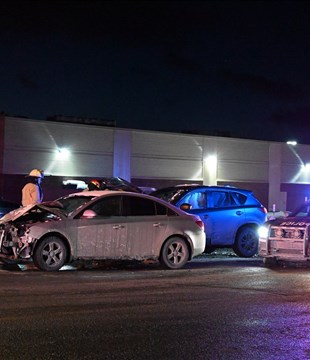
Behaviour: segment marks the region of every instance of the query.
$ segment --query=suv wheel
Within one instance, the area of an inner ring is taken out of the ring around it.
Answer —
[[[252,227],[248,226],[238,231],[235,242],[233,248],[234,252],[240,257],[251,257],[257,254],[258,248],[258,236],[257,231]]]

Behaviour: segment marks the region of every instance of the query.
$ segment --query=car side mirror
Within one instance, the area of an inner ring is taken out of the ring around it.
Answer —
[[[82,218],[86,218],[88,219],[96,217],[97,215],[93,210],[89,209],[88,209],[84,211],[81,217]]]
[[[187,203],[183,203],[182,205],[181,203],[180,209],[184,211],[188,211],[191,210],[192,206],[191,204]]]

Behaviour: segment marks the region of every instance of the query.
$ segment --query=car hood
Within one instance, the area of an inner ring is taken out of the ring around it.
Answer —
[[[288,217],[284,218],[280,218],[273,220],[268,221],[267,224],[273,226],[286,226],[297,227],[310,225],[310,217]]]
[[[62,219],[63,219],[67,218],[63,211],[59,208],[51,206],[54,204],[36,204],[34,205],[30,205],[18,208],[6,214],[1,218],[0,219],[0,224],[3,224],[12,221],[14,221],[31,211],[39,208],[40,209],[51,213],[58,216]]]

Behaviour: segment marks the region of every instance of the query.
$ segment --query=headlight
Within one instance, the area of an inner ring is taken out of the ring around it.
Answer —
[[[258,232],[259,238],[263,238],[267,239],[268,235],[268,227],[266,226],[262,226],[258,228]]]

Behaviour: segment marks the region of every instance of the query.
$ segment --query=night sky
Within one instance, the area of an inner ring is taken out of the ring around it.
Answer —
[[[5,1],[0,2],[0,32],[1,36],[0,79],[0,111],[11,116],[21,116],[37,119],[58,115],[114,120],[119,128],[127,128],[196,133],[266,140],[284,141],[295,138],[300,143],[310,144],[310,1],[304,1],[117,1],[43,1]]]

